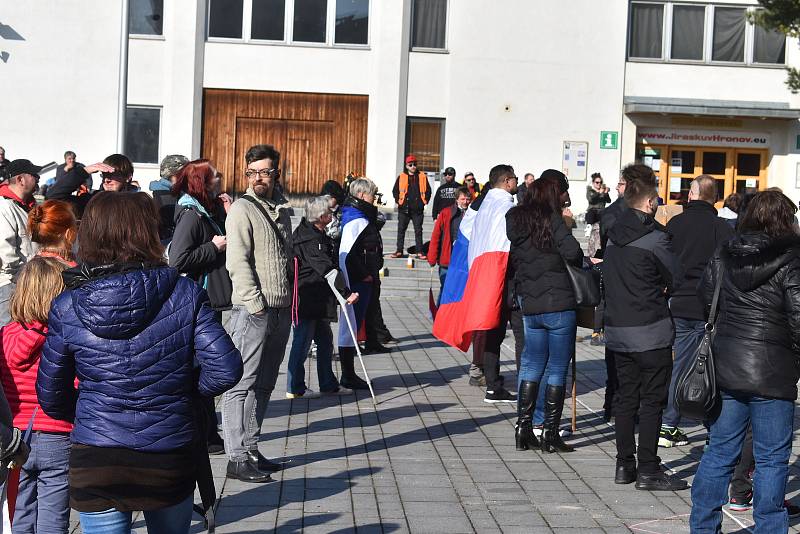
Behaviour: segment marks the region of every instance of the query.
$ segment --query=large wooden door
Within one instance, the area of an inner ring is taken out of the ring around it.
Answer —
[[[213,162],[223,175],[223,189],[232,194],[242,194],[246,188],[244,156],[249,147],[258,144],[272,144],[281,154],[281,181],[285,192],[291,195],[317,194],[326,180],[333,179],[342,182],[348,173],[364,174],[366,166],[366,149],[368,97],[364,95],[343,95],[204,89],[204,95],[202,156]]]

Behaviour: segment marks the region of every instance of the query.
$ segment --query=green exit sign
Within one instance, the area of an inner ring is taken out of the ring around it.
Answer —
[[[601,149],[618,149],[618,131],[601,131],[600,146]]]

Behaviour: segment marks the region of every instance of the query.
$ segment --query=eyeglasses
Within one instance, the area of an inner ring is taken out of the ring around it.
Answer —
[[[453,173],[447,173],[447,172],[443,174],[446,176],[455,176],[455,174]]]
[[[116,180],[121,181],[125,179],[126,178],[122,173],[118,172],[107,172],[109,173],[103,172],[102,176],[104,180]]]
[[[594,181],[594,184],[599,184],[597,185],[604,183],[601,181]]]
[[[410,167],[415,167],[417,166],[417,162],[408,162],[406,165]]]
[[[278,172],[278,169],[264,169],[258,170],[252,169],[248,169],[245,173],[245,177],[251,178],[257,175],[263,178],[272,177],[276,176]]]
[[[506,179],[510,181],[511,180],[516,180],[520,179],[516,176],[512,176],[514,175],[507,177]]]
[[[466,181],[470,182],[474,182],[475,180],[475,178],[467,178]]]

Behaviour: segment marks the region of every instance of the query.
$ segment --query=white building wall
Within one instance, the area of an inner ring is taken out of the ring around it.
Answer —
[[[4,25],[0,38],[0,141],[9,159],[26,158],[40,164],[52,161],[63,162],[63,152],[70,149],[77,152],[79,161],[91,164],[116,151],[118,84],[121,20],[120,2],[104,0],[64,0],[57,2],[42,0],[27,0],[20,2],[3,2],[0,14],[0,24]]]

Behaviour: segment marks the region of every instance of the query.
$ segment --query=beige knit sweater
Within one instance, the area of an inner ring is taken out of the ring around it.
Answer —
[[[290,250],[285,250],[283,244],[257,207],[245,199],[239,199],[231,207],[226,220],[227,247],[226,258],[226,266],[233,283],[232,305],[246,306],[247,311],[253,315],[267,308],[283,308],[291,306],[291,290],[287,267],[291,253],[291,229],[290,208],[288,203],[277,205],[257,197],[251,188],[248,188],[246,194],[258,200],[281,231]]]

